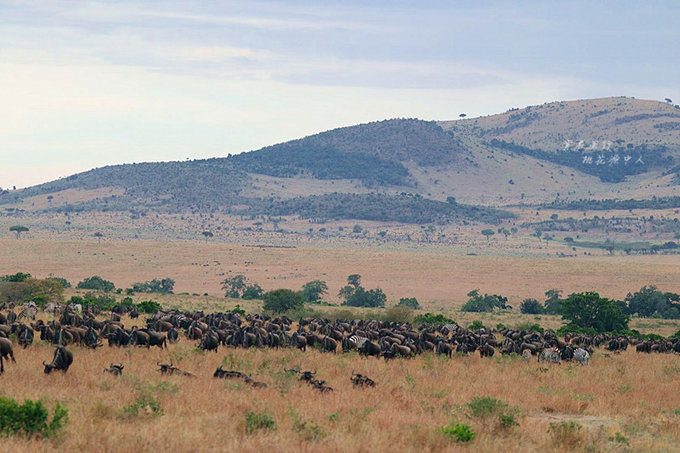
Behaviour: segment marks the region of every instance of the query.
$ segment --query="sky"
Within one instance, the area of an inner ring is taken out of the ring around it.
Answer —
[[[680,99],[680,2],[674,1],[496,1],[275,1],[66,1],[0,1],[0,188],[25,187],[106,165],[136,162],[198,159],[239,153],[338,127],[389,118],[454,119],[461,113],[478,116],[551,101],[624,95],[648,99]]]

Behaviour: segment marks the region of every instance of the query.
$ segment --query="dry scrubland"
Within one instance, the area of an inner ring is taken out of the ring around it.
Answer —
[[[338,355],[292,350],[220,349],[218,353],[198,353],[187,339],[167,350],[108,348],[95,351],[73,347],[75,362],[66,374],[43,375],[41,361],[51,358],[52,346],[40,344],[16,352],[18,363],[6,365],[6,373],[1,377],[0,396],[41,399],[51,408],[58,401],[69,409],[69,422],[59,438],[50,440],[5,438],[1,441],[7,451],[266,451],[446,451],[464,447],[436,431],[452,421],[469,424],[478,434],[468,447],[477,451],[672,451],[680,446],[680,395],[677,391],[680,367],[675,355],[640,355],[632,351],[607,357],[597,352],[588,367],[567,364],[550,366],[508,357],[481,359],[478,355],[445,359],[427,354],[414,359],[390,361],[362,358],[355,354]],[[503,430],[495,421],[467,417],[465,405],[476,397],[493,397],[520,409],[516,419],[520,425]],[[323,395],[282,371],[293,366],[314,370],[336,390]],[[253,377],[270,385],[263,391],[236,382],[211,378],[216,366],[250,372]],[[247,433],[245,415],[249,411],[266,414],[275,420],[276,430]],[[160,376],[154,363],[172,359],[180,368],[197,374],[196,378]],[[141,410],[136,416],[123,408],[133,405],[143,394],[163,409],[155,417],[150,410]],[[369,375],[378,383],[375,389],[353,388],[349,380],[352,370]],[[124,363],[125,369],[122,379],[101,374],[111,361]],[[574,422],[580,426],[561,436],[550,430],[550,423]]]
[[[566,293],[595,290],[605,297],[621,298],[645,285],[653,284],[666,291],[680,292],[680,255],[630,256],[581,256],[567,259],[489,256],[467,256],[449,248],[414,250],[389,250],[378,248],[341,248],[324,245],[306,245],[293,248],[260,248],[233,244],[192,241],[176,242],[107,240],[100,245],[92,238],[81,240],[65,240],[30,238],[24,239],[2,238],[0,242],[0,274],[27,271],[38,277],[55,276],[63,277],[74,283],[96,274],[112,281],[119,287],[126,288],[135,282],[168,277],[176,281],[175,292],[206,293],[216,297],[223,294],[220,283],[230,274],[243,273],[267,290],[281,288],[297,289],[310,280],[319,279],[328,281],[330,302],[338,302],[336,295],[350,273],[362,274],[362,283],[368,288],[381,287],[388,296],[388,305],[398,302],[400,297],[416,297],[427,310],[451,310],[460,307],[467,300],[466,293],[478,287],[482,292],[502,294],[510,299],[510,304],[518,307],[521,300],[530,297],[542,300],[545,291],[552,288],[561,289]]]

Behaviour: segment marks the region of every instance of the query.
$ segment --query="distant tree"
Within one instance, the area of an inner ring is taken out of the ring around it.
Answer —
[[[94,277],[87,278],[77,284],[79,285],[75,286],[79,289],[86,289],[106,292],[110,292],[115,289],[115,285],[111,282],[104,279],[98,276],[92,276]]]
[[[208,239],[213,237],[214,236],[212,232],[208,231],[204,231],[201,233],[204,237],[207,244]]]
[[[461,113],[460,115],[459,113],[459,118],[465,118],[467,115],[465,113]]]
[[[670,104],[674,103],[673,102],[670,98],[665,98],[665,101]]]
[[[561,304],[562,300],[560,299],[562,292],[562,290],[552,289],[545,292],[546,299],[544,303],[544,307],[545,313],[550,314],[559,314],[561,309]]]
[[[353,228],[353,233],[358,234],[362,233],[363,229],[360,225],[356,224]]]
[[[625,300],[628,303],[627,312],[632,315],[636,314],[641,317],[661,317],[667,319],[676,319],[680,318],[680,295],[673,293],[660,291],[654,286],[645,286],[633,294],[629,293]]]
[[[272,311],[276,313],[281,313],[303,307],[304,301],[301,295],[294,291],[287,289],[279,289],[271,291],[264,294],[264,303],[263,307],[265,310]]]
[[[7,282],[13,282],[15,283],[20,282],[24,282],[32,278],[32,275],[29,273],[17,272],[19,273],[5,275],[0,277],[0,281]]]
[[[540,314],[544,312],[543,305],[536,299],[529,298],[522,301],[520,308],[521,313],[526,314]]]
[[[479,294],[479,290],[475,289],[468,293],[469,300],[461,307],[461,311],[468,312],[492,312],[496,308],[501,309],[512,308],[507,305],[507,298],[499,295]]]
[[[10,226],[9,229],[10,232],[14,232],[16,234],[16,238],[19,239],[21,234],[21,233],[30,231],[29,230],[29,228],[25,226],[21,225],[13,225],[15,226]]]
[[[590,330],[600,333],[609,332],[619,332],[628,329],[629,316],[624,312],[622,304],[610,299],[600,297],[598,293],[592,292],[586,292],[572,294],[562,302],[562,318],[570,322],[568,327],[589,331]]]
[[[325,281],[319,280],[314,280],[304,284],[302,287],[301,294],[305,302],[312,303],[316,303],[320,302],[323,295],[327,293],[328,287]]]
[[[240,298],[247,286],[246,281],[246,276],[242,274],[237,274],[222,281],[222,289],[226,291],[225,297]]]
[[[550,216],[551,220],[555,221],[558,220],[558,214],[555,213]]]
[[[487,240],[488,241],[491,236],[495,234],[494,230],[492,229],[485,229],[481,231],[481,234],[485,236]]]
[[[354,287],[355,289],[359,287],[361,282],[361,275],[359,274],[352,274],[348,276],[347,281],[348,285]]]
[[[102,243],[101,242],[101,240],[104,236],[103,233],[99,232],[95,232],[94,235],[98,240],[98,244]]]
[[[446,198],[446,202],[453,205],[457,204],[455,197],[451,196],[449,196]]]
[[[420,305],[415,297],[410,297],[412,298],[401,298],[398,304],[398,306],[407,307],[413,309],[420,309]]]
[[[51,280],[59,283],[62,284],[63,288],[71,288],[71,286],[72,286],[70,282],[64,278],[56,277],[49,277],[45,280]]]
[[[264,294],[264,291],[257,282],[247,286],[243,292],[242,298],[245,300],[262,299]]]
[[[372,289],[367,291],[363,287],[359,286],[342,304],[343,305],[357,307],[370,307],[375,308],[384,307],[386,302],[386,296],[381,289]]]
[[[132,287],[132,292],[149,293],[153,293],[172,294],[173,292],[175,281],[169,277],[164,279],[155,279],[146,282],[134,283]]]

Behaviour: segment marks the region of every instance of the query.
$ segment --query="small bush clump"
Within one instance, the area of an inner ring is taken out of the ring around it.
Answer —
[[[57,402],[51,420],[49,420],[49,413],[47,409],[41,401],[26,400],[21,405],[14,399],[2,397],[0,400],[0,435],[6,436],[15,435],[31,437],[35,436],[46,437],[52,437],[58,434],[68,420],[68,411]]]
[[[438,432],[447,437],[458,442],[469,442],[473,440],[476,434],[474,430],[465,424],[450,424],[450,425],[438,428]]]
[[[259,430],[272,431],[276,430],[276,423],[274,419],[270,416],[266,414],[250,411],[245,414],[245,429],[248,434],[251,434]]]

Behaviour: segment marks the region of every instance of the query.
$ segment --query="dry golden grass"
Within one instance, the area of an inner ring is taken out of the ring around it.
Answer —
[[[127,288],[135,282],[168,277],[176,279],[175,292],[222,295],[221,282],[230,274],[243,273],[266,289],[286,288],[297,289],[310,280],[319,279],[328,281],[330,302],[338,302],[337,292],[344,285],[347,274],[361,273],[363,285],[368,288],[381,287],[388,296],[388,305],[397,303],[400,297],[416,297],[426,310],[449,310],[458,308],[467,300],[466,293],[478,287],[482,292],[502,294],[517,308],[522,299],[530,297],[543,300],[545,291],[552,288],[561,289],[566,293],[595,290],[605,297],[621,298],[645,285],[653,284],[666,291],[680,292],[680,255],[636,256],[583,256],[567,259],[500,256],[468,256],[450,248],[426,248],[413,250],[378,248],[343,248],[331,245],[300,245],[294,248],[259,248],[227,243],[108,240],[99,245],[92,237],[85,240],[29,238],[25,239],[1,238],[0,243],[0,274],[24,271],[39,277],[52,275],[66,278],[74,284],[88,276],[99,275],[114,282],[118,287]]]
[[[631,351],[609,357],[596,353],[588,367],[573,365],[549,366],[507,357],[482,360],[478,355],[445,359],[428,354],[414,359],[390,361],[362,358],[354,354],[322,354],[317,351],[220,349],[218,353],[200,353],[193,349],[193,342],[184,340],[166,350],[104,348],[96,351],[73,347],[75,362],[66,374],[43,375],[41,361],[51,358],[52,347],[40,343],[16,352],[18,364],[6,364],[6,373],[1,378],[0,395],[19,399],[42,399],[51,409],[57,401],[69,409],[69,421],[60,438],[51,440],[4,438],[1,443],[9,451],[141,451],[149,448],[158,451],[339,451],[451,451],[462,447],[436,431],[452,421],[470,424],[478,435],[469,447],[479,451],[614,451],[629,448],[635,451],[672,451],[680,445],[680,393],[676,392],[680,369],[674,355],[640,355]],[[504,430],[492,424],[465,416],[465,404],[482,395],[497,398],[520,409],[519,427]],[[318,377],[326,380],[336,391],[323,395],[282,372],[285,367],[318,370]],[[270,387],[261,391],[234,381],[214,379],[211,375],[218,365],[247,372]],[[142,391],[153,396],[162,405],[162,415],[155,417],[143,411],[137,416],[126,414],[124,407],[133,404]],[[277,431],[245,432],[245,412],[266,413],[276,421]],[[154,363],[172,359],[178,366],[197,375],[196,379],[160,376]],[[556,440],[548,431],[550,424],[571,421],[584,427],[569,439]],[[371,376],[378,383],[375,389],[354,389],[349,380],[352,370]],[[101,373],[112,362],[124,363],[124,376],[119,379]],[[629,445],[613,440],[618,432]]]

